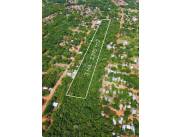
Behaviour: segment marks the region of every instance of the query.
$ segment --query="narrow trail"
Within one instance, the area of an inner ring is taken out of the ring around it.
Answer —
[[[120,29],[123,27],[125,15],[124,12],[124,8],[121,8],[121,10],[120,14],[119,14],[121,18],[120,19]]]
[[[48,96],[43,97],[43,100],[44,102],[42,106],[42,115],[46,109],[47,106],[49,102],[52,98],[54,94],[57,90],[57,89],[62,83],[63,78],[66,77],[68,70],[70,67],[74,62],[74,60],[72,60],[70,64],[66,65],[63,65],[63,67],[66,67],[65,71],[63,73],[60,77],[58,81],[56,83]],[[85,41],[81,40],[78,50],[79,53],[81,47],[84,42]]]

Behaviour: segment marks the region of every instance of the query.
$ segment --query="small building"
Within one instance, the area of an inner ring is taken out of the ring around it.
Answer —
[[[93,19],[91,28],[94,28],[100,25],[102,21],[100,20],[94,20]]]
[[[122,125],[122,130],[125,131],[126,127],[126,125]]]
[[[48,90],[48,87],[43,87],[43,90]]]
[[[127,63],[123,63],[122,65],[123,67],[127,67],[129,65]]]
[[[115,45],[113,45],[113,42],[111,42],[107,45],[106,46],[106,47],[108,50],[113,49],[115,49]]]
[[[109,90],[108,91],[107,89],[106,94],[109,94]]]
[[[77,73],[77,70],[74,70],[72,74],[72,78],[74,79]]]
[[[137,113],[136,109],[132,108],[131,111],[132,114],[136,114]]]
[[[132,94],[133,93],[129,92],[129,96],[132,96]]]
[[[130,65],[130,69],[133,69],[135,67],[131,66]]]
[[[112,98],[108,96],[104,96],[105,101],[109,102],[110,104],[111,102],[112,104],[113,100]]]
[[[57,102],[53,102],[53,104],[52,104],[55,109],[58,105],[58,103]]]
[[[120,81],[120,77],[116,78],[117,77],[112,77],[112,81],[115,82],[119,82]]]
[[[138,19],[135,17],[132,18],[133,22],[136,22]]]
[[[118,119],[118,123],[121,124],[123,123],[123,117],[121,117]]]
[[[71,74],[71,72],[66,73],[68,74],[66,75],[74,79],[77,73],[77,70],[74,70]]]
[[[130,109],[131,107],[131,105],[129,105],[126,107]]]
[[[103,116],[105,116],[104,111],[101,111],[101,116],[105,117]]]
[[[119,107],[120,110],[124,109],[123,108],[123,104],[120,104]]]
[[[126,125],[126,128],[130,130],[131,128],[131,126],[130,125]]]
[[[108,50],[109,50],[113,48],[109,43],[107,46],[106,46]]]
[[[117,134],[115,132],[112,132],[112,135],[113,137]]]
[[[51,88],[47,89],[51,92],[53,89],[54,88]]]
[[[137,100],[136,95],[133,95],[133,100]]]
[[[128,41],[126,40],[125,40],[122,42],[123,46],[127,46],[128,45]]]

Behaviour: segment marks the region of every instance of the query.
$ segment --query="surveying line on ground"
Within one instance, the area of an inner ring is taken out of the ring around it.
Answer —
[[[99,53],[98,56],[96,63],[94,68],[93,73],[91,77],[91,79],[86,93],[85,99],[86,99],[89,91],[89,89],[91,85],[93,78],[95,70],[96,70],[97,64],[99,60],[100,55],[105,41],[107,34],[111,21],[110,19],[109,22],[105,35],[105,36],[103,40],[103,42]]]
[[[70,84],[70,85],[66,93],[66,97],[67,96],[71,86],[74,80],[75,79],[78,72],[82,64],[82,62],[83,62],[86,55],[91,45],[92,41],[93,41],[96,34],[99,28],[99,25],[95,32],[93,36],[87,49],[84,55],[82,60],[81,61],[80,66],[78,68],[77,72],[75,76]]]
[[[71,95],[67,95],[65,96],[72,97],[80,99],[85,99],[85,97],[80,97]]]
[[[108,26],[106,31],[105,34],[102,44],[102,45],[99,52],[97,61],[96,62],[93,72],[92,76],[91,77],[90,84],[89,82],[88,88],[86,92],[86,96],[85,97],[81,97],[70,95],[68,95],[68,93],[74,80],[75,79],[78,72],[82,64],[82,62],[83,62],[86,55],[91,45],[92,41],[93,41],[96,34],[101,24],[99,25],[94,34],[92,39],[91,40],[89,45],[84,55],[82,60],[81,61],[80,66],[78,68],[77,72],[75,76],[70,84],[70,85],[66,93],[66,96],[71,97],[73,97],[79,99],[86,99],[89,91],[90,85],[91,85],[95,70],[100,56],[102,48],[104,44],[107,34],[111,21],[110,19],[102,19],[101,21],[105,20],[109,20]]]

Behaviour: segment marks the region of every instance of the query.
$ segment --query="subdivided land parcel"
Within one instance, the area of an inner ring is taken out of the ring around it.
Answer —
[[[99,57],[101,53],[102,47],[104,46],[104,42],[108,33],[108,31],[111,20],[107,19],[103,19],[102,21],[101,19],[101,23],[97,28],[92,38],[84,55],[76,72],[77,72],[74,78],[70,84],[66,94],[66,96],[73,97],[77,98],[86,99],[92,82],[93,82],[93,76],[96,69],[96,67],[98,63]]]

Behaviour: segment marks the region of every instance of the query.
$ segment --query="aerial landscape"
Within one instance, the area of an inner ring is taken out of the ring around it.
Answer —
[[[43,137],[139,137],[139,0],[43,0],[42,3],[42,86],[42,131]]]

